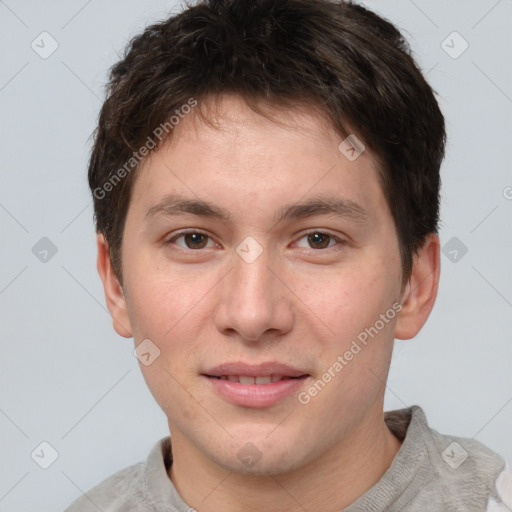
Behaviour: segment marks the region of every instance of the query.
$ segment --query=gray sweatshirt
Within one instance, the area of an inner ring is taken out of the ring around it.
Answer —
[[[512,512],[512,471],[503,458],[475,440],[444,435],[429,427],[422,409],[417,405],[404,409],[385,412],[386,424],[402,444],[391,465],[376,484],[349,506],[343,512],[375,512],[379,511],[396,512]],[[117,472],[74,501],[64,512],[195,512],[182,499],[166,473],[172,462],[170,437],[165,437],[155,444],[146,460]]]

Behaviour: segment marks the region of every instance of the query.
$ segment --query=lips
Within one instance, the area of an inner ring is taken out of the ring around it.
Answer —
[[[295,378],[300,378],[298,377],[289,377],[281,375],[259,376],[254,377],[245,375],[227,375],[217,376],[207,375],[210,377],[222,380],[227,380],[231,382],[237,382],[242,384],[253,385],[269,384],[271,383],[280,381],[284,379]]]
[[[301,370],[281,363],[273,362],[265,362],[257,365],[250,365],[243,363],[226,363],[207,370],[204,375],[211,377],[226,378],[229,380],[230,377],[257,378],[275,378],[280,381],[283,378],[295,378],[307,375],[307,372]]]
[[[239,406],[260,408],[275,405],[293,393],[301,389],[305,381],[310,375],[303,370],[279,363],[269,362],[256,365],[249,365],[241,363],[227,363],[210,369],[202,374],[208,381],[212,389],[221,397],[231,403]]]

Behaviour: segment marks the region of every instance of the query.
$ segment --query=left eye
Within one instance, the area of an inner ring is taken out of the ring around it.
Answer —
[[[343,242],[339,239],[331,235],[319,231],[315,231],[306,234],[302,236],[300,240],[305,238],[310,246],[313,245],[312,249],[324,249],[330,247],[336,242]],[[330,244],[331,241],[333,244]]]

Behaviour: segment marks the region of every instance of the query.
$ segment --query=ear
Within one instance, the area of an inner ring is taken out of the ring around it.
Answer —
[[[123,290],[113,269],[110,257],[109,247],[107,242],[102,234],[97,234],[97,246],[98,250],[97,261],[97,269],[103,283],[107,307],[113,319],[113,326],[116,332],[122,337],[129,338],[133,336],[130,322],[127,310],[126,302]]]
[[[433,233],[427,236],[424,244],[414,256],[413,263],[413,269],[402,299],[402,308],[396,321],[394,334],[395,338],[406,340],[415,337],[423,326],[431,313],[437,295],[440,272],[440,244],[438,235]]]

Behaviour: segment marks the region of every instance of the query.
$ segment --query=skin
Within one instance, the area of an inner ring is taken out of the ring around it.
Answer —
[[[377,178],[374,155],[367,149],[354,161],[350,161],[337,149],[342,139],[319,113],[308,107],[272,112],[279,124],[256,114],[237,96],[224,96],[216,112],[217,128],[205,125],[192,113],[181,121],[170,141],[147,158],[136,179],[126,221],[122,248],[123,286],[113,272],[105,240],[98,234],[98,267],[115,330],[123,337],[134,337],[135,346],[148,337],[160,350],[160,356],[141,370],[154,397],[168,417],[174,461],[168,475],[187,504],[201,512],[253,510],[280,511],[313,510],[338,511],[350,504],[377,482],[389,466],[401,445],[384,423],[383,402],[394,338],[409,339],[417,335],[429,316],[436,297],[440,270],[438,235],[431,234],[414,258],[413,272],[403,291],[398,241],[392,218]],[[215,393],[201,373],[220,363],[276,361],[297,367],[310,375],[301,390],[307,390],[347,350],[357,335],[375,323],[395,302],[402,304],[402,310],[306,405],[300,403],[295,392],[274,406],[256,409],[233,405]],[[326,193],[353,200],[368,211],[367,224],[346,217],[324,214],[275,224],[274,215],[281,206]],[[209,201],[230,210],[231,223],[191,214],[155,217],[149,224],[144,219],[147,210],[171,192]],[[236,253],[237,246],[250,235],[264,250],[250,265]],[[258,462],[250,466],[236,455],[250,441],[261,456]],[[170,244],[163,243],[181,230],[193,227],[212,238],[177,238]],[[310,241],[305,230],[329,234],[346,241],[343,245],[333,238]]]

